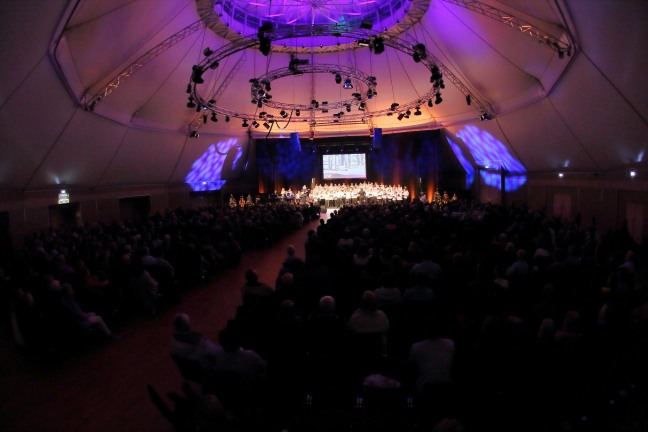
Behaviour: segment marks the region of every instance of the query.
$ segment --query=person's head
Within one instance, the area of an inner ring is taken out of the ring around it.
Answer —
[[[245,273],[245,277],[246,283],[250,284],[254,284],[258,283],[258,275],[256,271],[252,269],[248,269]]]
[[[289,245],[287,248],[287,254],[292,257],[295,256],[296,251],[294,245]]]
[[[186,332],[190,331],[190,321],[188,315],[184,313],[177,313],[174,318],[172,322],[173,327],[176,332]]]
[[[336,305],[335,300],[332,296],[324,296],[320,298],[319,303],[319,311],[325,314],[334,314],[336,309]]]

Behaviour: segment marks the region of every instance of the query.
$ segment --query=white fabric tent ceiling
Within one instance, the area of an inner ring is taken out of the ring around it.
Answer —
[[[204,0],[6,0],[0,20],[0,188],[16,190],[41,190],[63,185],[93,188],[125,185],[182,183],[194,162],[213,143],[234,137],[248,139],[240,119],[202,123],[195,110],[187,108],[187,87],[193,65],[202,61],[205,47],[215,50],[231,43],[201,23],[198,11]],[[571,55],[560,59],[558,53],[530,36],[493,19],[448,0],[402,1],[403,8],[413,8],[397,29],[390,25],[386,35],[420,42],[495,116],[491,121],[479,121],[479,105],[467,105],[464,94],[446,78],[442,105],[421,106],[422,115],[399,121],[395,115],[373,118],[373,126],[383,128],[383,134],[401,131],[445,128],[470,155],[469,130],[508,151],[530,172],[561,170],[606,171],[643,165],[648,147],[648,82],[644,76],[648,61],[648,2],[641,0],[484,0],[480,1],[573,46]],[[341,64],[376,77],[379,95],[367,102],[369,112],[388,108],[392,103],[415,100],[430,89],[430,71],[405,54],[388,48],[378,56],[365,47],[306,49],[296,55],[315,64]],[[250,79],[289,65],[289,49],[278,49],[266,57],[255,47],[230,56],[217,69],[208,71],[201,89],[208,93],[222,87],[217,104],[240,114],[260,111],[250,101]],[[312,98],[333,101],[348,98],[330,75],[306,74],[272,82],[274,99],[293,104],[309,103]],[[124,69],[154,50],[160,51],[99,101],[91,112],[85,105]],[[369,134],[371,124],[342,124],[315,128],[315,137]],[[309,123],[296,121],[273,128],[272,137],[296,132],[308,137]],[[196,22],[199,27],[171,46],[160,49],[161,43]],[[227,16],[221,18],[237,38],[237,22],[226,23]],[[251,129],[255,138],[266,137],[266,129]],[[196,126],[201,134],[198,139],[187,137]],[[350,0],[317,4],[354,4]],[[356,2],[366,9],[376,2]],[[296,47],[299,42],[288,40],[285,44]],[[474,151],[470,162],[480,163]],[[409,18],[409,29],[399,34]],[[242,56],[239,70],[232,69]],[[221,85],[228,75],[232,82]]]

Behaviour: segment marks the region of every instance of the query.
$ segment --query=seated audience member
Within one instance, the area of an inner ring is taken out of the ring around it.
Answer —
[[[371,291],[366,291],[362,294],[360,308],[353,312],[348,322],[348,327],[351,332],[359,334],[365,334],[384,333],[389,330],[389,320],[386,314],[382,311],[378,309],[378,300],[375,293]]]
[[[249,382],[255,382],[265,380],[267,371],[267,362],[254,351],[241,348],[241,341],[237,330],[232,326],[228,324],[219,334],[219,344],[222,349],[216,350],[213,354],[209,355],[207,367],[213,371],[222,371],[238,373],[243,380]]]
[[[429,288],[430,280],[427,274],[423,272],[415,273],[415,282],[414,286],[405,290],[402,295],[403,299],[406,303],[429,303],[433,301],[435,297],[433,288]]]
[[[203,361],[205,357],[216,353],[220,348],[208,339],[202,334],[192,330],[190,326],[190,321],[188,315],[183,313],[177,313],[172,322],[174,331],[171,342],[171,353],[180,357],[192,360]]]
[[[413,344],[410,350],[409,359],[416,367],[417,371],[415,388],[418,393],[422,393],[428,386],[447,386],[453,384],[452,369],[455,352],[455,343],[450,339],[442,338],[440,323],[438,319],[431,319],[426,330],[426,339]]]
[[[332,359],[340,355],[341,351],[341,343],[346,331],[346,325],[344,321],[337,313],[335,299],[330,296],[322,296],[319,301],[319,308],[317,312],[310,315],[307,320],[306,325],[307,339],[307,348],[309,353],[315,357],[322,357]]]
[[[431,251],[427,250],[423,254],[423,258],[421,262],[415,264],[411,267],[410,271],[411,277],[412,275],[415,281],[418,274],[423,274],[430,280],[437,280],[441,277],[442,269],[440,265],[433,261],[433,255]]]
[[[60,300],[60,304],[64,310],[68,313],[81,328],[86,329],[94,328],[100,331],[107,339],[115,339],[117,338],[108,327],[105,323],[102,317],[92,312],[84,312],[76,301],[74,297],[72,286],[68,283],[62,283],[62,291]]]

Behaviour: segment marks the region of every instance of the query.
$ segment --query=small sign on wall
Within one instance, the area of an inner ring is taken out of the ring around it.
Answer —
[[[61,189],[58,195],[58,204],[69,204],[70,202],[70,198],[69,194],[65,189]]]

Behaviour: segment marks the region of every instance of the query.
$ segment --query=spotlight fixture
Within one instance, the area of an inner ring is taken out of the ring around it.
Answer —
[[[479,118],[481,121],[490,120],[492,119],[492,117],[488,112],[484,111],[482,111],[481,116],[480,114]]]
[[[351,112],[351,105],[349,104],[348,103],[345,107],[347,112]]]
[[[213,54],[215,52],[208,47],[206,47],[203,51],[203,55],[207,57]]]
[[[414,61],[417,63],[419,63],[421,60],[420,54],[419,53],[415,51],[412,56]]]
[[[288,117],[288,113],[284,110],[281,110],[280,113],[281,117],[284,118]]]
[[[427,103],[428,107],[433,107],[433,103],[432,99],[429,99]]]
[[[466,101],[467,105],[471,105],[471,95],[469,94],[467,95],[466,96]]]
[[[226,116],[225,119],[226,122],[229,122],[230,121],[230,117],[228,116]]]
[[[335,75],[335,82],[336,84],[340,84],[342,80],[341,74],[337,73]]]
[[[258,114],[259,118],[262,118],[266,116],[267,112],[263,111]]]
[[[418,116],[422,115],[422,111],[421,113],[420,108],[421,107],[417,106],[414,115]]]
[[[187,94],[191,93],[191,85],[190,82],[187,86],[186,93],[189,93]]]
[[[207,122],[207,120],[208,118],[206,114],[204,115],[203,116],[203,123],[206,124]]]
[[[269,130],[270,126],[268,122],[264,122],[263,125],[267,130],[268,128]]]
[[[404,113],[400,113],[397,118],[398,118],[399,121],[403,121],[401,120],[403,119],[405,115]]]
[[[343,87],[345,89],[353,89],[353,84],[352,86],[351,79],[348,77],[347,77],[344,82]]]
[[[202,77],[203,72],[204,72],[198,65],[194,65],[192,68],[192,74],[191,79],[194,83],[199,84],[200,84],[204,83],[204,79]]]
[[[364,111],[366,106],[365,102],[361,102],[359,105],[358,110],[363,111]]]
[[[367,92],[367,99],[372,99],[372,97],[373,97],[375,93],[370,89]]]
[[[437,65],[433,66],[431,70],[432,74],[431,77],[430,82],[438,81],[438,80],[442,79],[442,75]]]
[[[270,81],[266,81],[265,84],[265,88],[266,92],[272,91],[271,90],[271,86]]]
[[[634,170],[630,170],[629,173],[628,172],[630,178],[635,178],[637,176],[637,172]]]
[[[259,126],[259,124],[255,119],[252,123],[252,127],[253,126],[256,128],[260,127]]]
[[[440,93],[436,93],[435,98],[434,104],[439,105],[443,100]]]
[[[213,122],[218,122],[218,117],[217,119],[216,113],[212,113],[211,120]]]
[[[257,103],[257,107],[260,108],[262,108],[263,104],[261,100],[260,99]]]
[[[558,172],[558,178],[564,178],[564,173],[560,172],[559,174]]]
[[[384,52],[385,49],[384,44],[384,39],[381,37],[376,37],[373,42],[374,54],[378,55]]]
[[[197,131],[193,130],[190,134],[189,137],[193,138],[197,138],[199,137],[199,133]]]
[[[242,127],[249,127],[248,122],[247,124],[247,119],[244,119],[242,125]]]
[[[399,105],[398,103],[392,103],[390,107],[391,112],[392,111],[395,111],[396,109]]]
[[[300,115],[300,109],[296,109],[295,112],[295,114],[298,118]]]
[[[196,107],[196,103],[195,105],[193,97],[190,96],[189,98],[189,102],[185,105],[189,108],[194,108]]]

